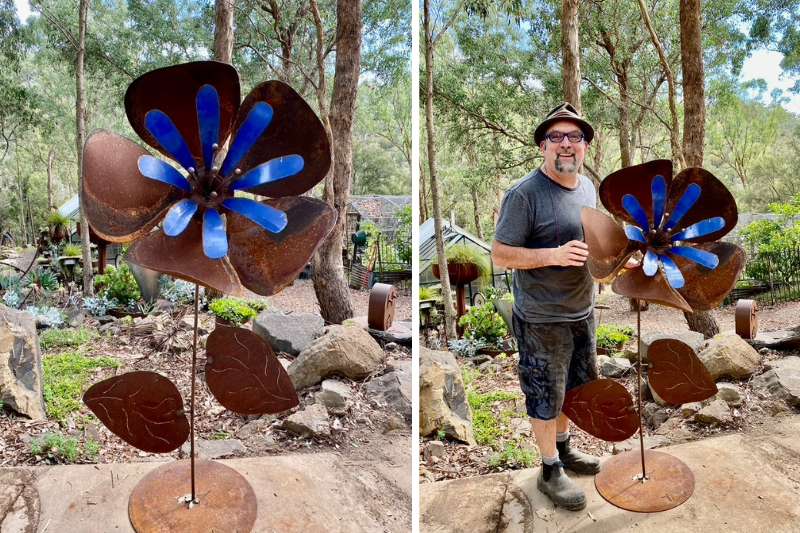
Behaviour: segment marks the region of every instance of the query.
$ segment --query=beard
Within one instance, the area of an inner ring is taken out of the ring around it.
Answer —
[[[563,159],[559,156],[556,157],[555,162],[555,169],[559,172],[568,173],[572,173],[577,172],[578,166],[577,159],[575,154],[561,154],[564,155],[569,155],[573,158],[571,160],[567,158]]]

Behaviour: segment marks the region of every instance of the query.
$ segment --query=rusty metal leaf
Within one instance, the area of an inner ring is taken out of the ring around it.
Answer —
[[[210,390],[221,404],[232,411],[242,414],[254,415],[278,413],[299,405],[299,400],[291,380],[268,343],[250,330],[222,325],[218,325],[208,338],[207,347],[206,380]]]
[[[696,202],[675,227],[670,231],[674,233],[695,223],[713,217],[723,217],[725,224],[722,229],[704,236],[692,239],[693,243],[710,242],[720,239],[734,228],[738,219],[738,211],[734,197],[723,183],[705,169],[695,167],[684,169],[675,177],[669,188],[667,211],[672,212],[686,189],[692,184],[697,184],[701,189],[700,195]]]
[[[179,195],[177,189],[141,175],[137,164],[139,156],[149,154],[134,142],[126,138],[104,130],[100,130],[93,133],[85,142],[83,156],[83,186],[81,192],[81,202],[85,207],[89,223],[97,235],[110,242],[128,242],[145,234],[156,225],[163,213]]]
[[[132,244],[125,259],[132,263],[217,290],[227,294],[242,294],[242,288],[236,273],[228,258],[213,260],[205,256],[202,247],[202,224],[196,220],[192,220],[184,231],[176,237],[169,237],[160,230],[155,231]]]
[[[624,231],[613,219],[596,209],[584,207],[581,211],[581,218],[584,234],[584,239],[588,247],[589,256],[587,263],[589,271],[595,279],[605,279],[615,273],[640,246],[633,241],[629,240]]]
[[[304,268],[313,255],[317,248],[333,228],[336,221],[336,211],[324,202],[308,197],[286,197],[263,201],[263,203],[286,213],[289,224],[278,234],[270,233],[246,218],[235,213],[228,213],[229,259],[244,286],[255,293],[267,296],[274,294],[293,282]]]
[[[632,397],[625,387],[615,381],[608,379],[597,379],[567,391],[562,408],[562,412],[581,429],[600,439],[613,442],[622,441],[628,438],[635,433],[639,426],[639,419],[634,407]]]
[[[636,298],[679,309],[692,313],[692,309],[680,293],[671,287],[663,273],[659,271],[652,277],[647,277],[642,268],[636,268],[629,270],[624,270],[615,279],[612,285],[612,290],[616,293],[631,298]]]
[[[745,253],[743,249],[734,244],[723,242],[697,244],[695,248],[716,254],[719,259],[719,264],[715,269],[711,270],[678,256],[672,256],[685,278],[685,286],[677,290],[694,310],[710,310],[719,306],[734,287],[745,265]]]
[[[184,412],[182,399],[178,390],[170,380],[154,372],[146,371],[136,371],[112,377],[97,383],[90,387],[83,396],[83,401],[110,431],[136,448],[153,453],[164,453],[176,449],[185,441],[189,434],[189,422]]]
[[[220,138],[222,143],[228,136],[238,109],[241,95],[238,73],[234,67],[225,63],[214,61],[198,61],[171,66],[150,71],[136,79],[129,86],[125,95],[125,110],[132,128],[144,141],[157,150],[170,157],[145,126],[145,114],[154,109],[159,109],[169,117],[180,132],[196,162],[195,168],[201,168],[204,164],[197,117],[196,96],[200,88],[207,84],[213,85],[219,95],[220,105]]]
[[[235,130],[238,130],[252,107],[259,102],[266,102],[272,107],[274,114],[269,127],[252,148],[239,165],[243,173],[252,168],[276,157],[297,154],[304,159],[304,167],[301,172],[288,178],[248,190],[255,194],[272,198],[299,195],[309,190],[324,178],[331,164],[331,155],[329,141],[323,125],[313,110],[297,92],[285,83],[273,80],[259,84],[246,96],[236,119]]]
[[[660,339],[655,341],[649,346],[647,351],[649,360],[648,381],[651,388],[668,404],[675,405],[691,402],[698,402],[711,397],[717,393],[717,387],[708,371],[690,346],[676,339]]]
[[[652,225],[653,213],[653,207],[651,187],[654,176],[663,175],[669,191],[672,178],[672,163],[668,160],[654,160],[649,162],[621,169],[607,176],[601,183],[599,189],[599,196],[602,203],[612,215],[632,224],[638,225],[636,221],[623,207],[622,200],[625,195],[630,194],[636,198],[644,210]]]

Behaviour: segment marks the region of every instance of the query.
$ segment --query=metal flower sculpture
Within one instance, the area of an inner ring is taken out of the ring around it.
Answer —
[[[301,195],[323,179],[331,164],[330,148],[325,129],[309,105],[288,85],[274,80],[258,84],[240,104],[239,76],[231,65],[213,61],[182,64],[152,71],[133,81],[125,94],[125,110],[132,128],[146,143],[177,163],[180,169],[154,156],[130,140],[107,131],[96,131],[84,146],[82,200],[91,228],[109,242],[132,242],[126,260],[195,283],[195,324],[192,357],[192,393],[189,420],[179,391],[170,380],[154,372],[131,372],[96,383],[84,394],[84,402],[112,432],[135,447],[151,452],[169,452],[191,437],[191,495],[184,498],[189,508],[196,504],[194,442],[194,389],[197,347],[197,285],[203,285],[225,293],[241,293],[245,288],[262,295],[273,295],[294,280],[336,223],[336,212],[324,202]],[[212,394],[228,409],[248,415],[282,412],[299,404],[295,388],[268,343],[248,329],[219,325],[207,339],[206,381]],[[180,487],[184,478],[165,471],[142,481],[131,498],[130,515],[137,529],[170,512],[155,495],[168,486]],[[199,468],[219,486],[238,488],[206,494],[206,509],[230,508],[229,494],[241,494],[246,510],[237,514],[254,520],[255,497],[243,477],[221,465],[200,463]],[[259,201],[236,194],[238,190],[269,198]],[[205,513],[193,513],[193,520],[203,522]],[[184,522],[174,522],[174,530],[186,530]]]

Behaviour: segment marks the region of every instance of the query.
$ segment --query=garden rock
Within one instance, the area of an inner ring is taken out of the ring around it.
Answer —
[[[693,419],[694,421],[708,425],[725,425],[733,422],[733,418],[730,409],[725,401],[719,399],[715,399],[695,414]]]
[[[36,420],[47,419],[42,391],[43,370],[35,319],[27,312],[19,311],[0,305],[0,401],[18,413]]]
[[[325,379],[321,385],[321,389],[316,395],[316,401],[326,407],[329,413],[340,415],[346,413],[350,399],[352,398],[352,391],[349,385],[341,381],[333,379]]]
[[[670,417],[667,411],[656,403],[647,403],[643,408],[643,416],[654,428],[658,428],[662,424]]]
[[[703,408],[703,404],[700,402],[691,402],[682,405],[680,409],[681,415],[684,418],[691,418]]]
[[[739,336],[732,333],[723,333],[715,336],[707,342],[706,346],[697,354],[715,381],[723,376],[737,379],[746,378],[753,374],[760,364],[761,358],[757,351]]]
[[[474,445],[475,441],[472,430],[470,409],[467,400],[461,373],[455,357],[449,352],[435,351],[420,346],[420,386],[419,399],[420,421],[420,436],[426,436],[441,430],[450,438]]]
[[[276,417],[269,415],[263,415],[263,416],[255,420],[249,422],[244,425],[236,432],[236,436],[242,439],[247,439],[263,435],[265,436]]]
[[[372,401],[380,406],[386,406],[405,417],[406,421],[411,421],[412,412],[411,383],[411,360],[394,362],[394,370],[368,381],[365,388]]]
[[[281,427],[286,430],[303,437],[328,436],[331,434],[331,429],[330,420],[325,406],[321,404],[315,403],[293,414],[284,420]]]
[[[601,375],[610,378],[615,378],[622,377],[626,372],[632,368],[631,362],[628,359],[615,357],[611,357],[604,355],[599,355],[597,359]]]
[[[440,458],[444,457],[446,451],[444,443],[437,440],[426,442],[423,448],[423,457],[426,462],[430,462],[431,458]]]
[[[800,407],[800,357],[794,356],[791,356],[772,362],[772,369],[753,379],[752,384],[755,390],[778,399],[784,400],[789,404],[795,407]]]
[[[245,453],[246,449],[240,440],[234,439],[213,440],[201,439],[196,439],[195,444],[195,457],[200,457],[210,459],[215,459],[233,456]],[[182,445],[181,450],[188,456],[190,453],[190,444],[188,441]]]
[[[81,326],[85,318],[85,314],[84,310],[78,307],[74,306],[68,306],[64,311],[65,317],[65,321],[68,326],[72,328],[76,328]]]
[[[652,343],[657,340],[666,339],[671,339],[680,341],[690,346],[695,352],[699,351],[704,341],[704,336],[700,333],[692,331],[683,331],[675,333],[658,333],[642,334],[641,349],[643,362],[648,361],[647,351]]]
[[[374,339],[360,327],[335,325],[327,328],[324,335],[313,341],[292,363],[288,368],[288,373],[297,390],[319,384],[324,378],[334,375],[340,375],[356,380],[362,379],[378,371],[384,365],[385,353]]]
[[[263,338],[278,352],[283,352],[297,356],[304,350],[318,337],[322,334],[324,327],[324,321],[320,315],[309,313],[299,313],[285,314],[271,310],[267,310],[260,313],[254,320],[252,330]]]
[[[730,383],[721,382],[717,384],[718,392],[717,397],[723,400],[731,407],[737,407],[742,405],[743,401],[741,391],[737,385]]]
[[[641,445],[638,435],[623,441],[614,443],[612,449],[612,455],[616,455],[633,450],[638,450]],[[646,435],[644,438],[644,449],[652,449],[668,445],[670,442],[668,438],[662,435]]]

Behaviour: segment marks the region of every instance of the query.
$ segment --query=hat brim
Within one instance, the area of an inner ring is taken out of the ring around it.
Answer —
[[[564,116],[557,116],[546,119],[541,123],[537,127],[534,133],[534,137],[537,147],[545,139],[545,135],[548,129],[553,123],[561,121],[567,121],[576,124],[582,131],[584,135],[584,139],[587,143],[591,142],[594,136],[594,129],[588,122],[574,117]]]

